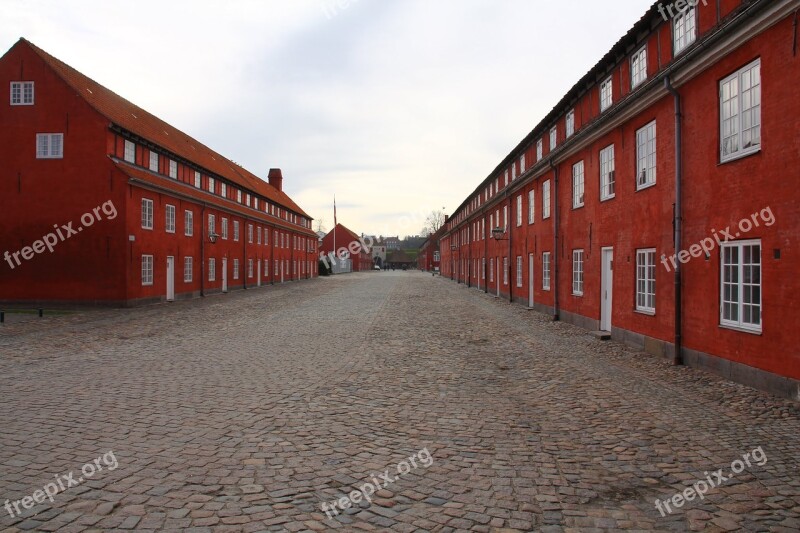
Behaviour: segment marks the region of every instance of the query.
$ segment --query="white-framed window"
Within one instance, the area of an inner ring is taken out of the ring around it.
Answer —
[[[508,186],[509,182],[509,171],[507,168],[504,173],[504,186]]]
[[[531,189],[528,193],[528,224],[535,224],[535,189]]]
[[[614,146],[613,144],[601,150],[599,155],[600,165],[600,194],[601,200],[612,199],[615,195],[615,154]]]
[[[486,236],[485,227],[485,218],[482,218],[481,221],[481,240],[485,240],[485,234]]]
[[[212,282],[216,280],[216,265],[215,258],[209,258],[208,263],[208,281]]]
[[[184,258],[184,282],[189,283],[193,281],[193,258],[188,256]]]
[[[249,193],[248,192],[245,196],[246,200],[246,202],[245,202],[248,207],[250,206],[251,198]]]
[[[673,20],[673,41],[674,55],[676,56],[684,50],[695,41],[697,28],[696,21],[696,7],[687,7],[687,8],[678,14]]]
[[[584,251],[581,249],[577,250],[573,250],[573,273],[572,294],[578,296],[582,296],[584,289]]]
[[[211,235],[215,233],[215,226],[216,218],[214,214],[209,214],[208,217],[208,231],[209,235]]]
[[[503,207],[503,222],[504,220],[503,227],[504,231],[507,231],[509,226],[508,223],[508,207],[507,205]]]
[[[165,231],[168,233],[175,233],[176,219],[176,209],[174,205],[168,205],[168,203],[165,207]]]
[[[550,218],[550,180],[546,180],[543,184],[542,198],[542,202],[543,220]]]
[[[229,236],[228,227],[228,219],[222,216],[221,221],[221,237],[223,240],[227,240]]]
[[[36,155],[37,159],[54,159],[63,158],[63,134],[59,133],[42,133],[36,135]]]
[[[150,199],[143,198],[141,202],[141,228],[153,230],[153,201]]]
[[[585,178],[584,173],[584,162],[583,160],[573,165],[572,170],[573,208],[583,207],[584,203]]]
[[[240,231],[239,221],[234,220],[233,223],[233,233],[234,241],[237,242],[239,241]]]
[[[490,258],[489,273],[489,280],[490,282],[494,282],[494,272],[495,268],[494,267],[494,263],[495,259],[494,258]]]
[[[523,265],[522,256],[517,256],[516,261],[516,287],[521,288],[523,285]]]
[[[215,179],[209,176],[208,179],[208,191],[212,193],[212,194],[215,193]]]
[[[10,88],[10,105],[34,105],[34,82],[30,81],[12,81]]]
[[[503,285],[508,285],[508,269],[509,263],[508,265],[509,258],[504,256],[503,261]]]
[[[185,236],[193,236],[193,212],[190,210],[185,210],[184,226]]]
[[[481,261],[481,279],[484,280],[486,279],[486,259],[484,256]]]
[[[142,255],[141,260],[141,282],[143,286],[149,286],[153,285],[153,268],[154,266],[153,255]]]
[[[521,194],[518,194],[516,200],[516,223],[517,227],[521,226],[523,222],[523,198]]]
[[[237,190],[237,201],[238,203],[242,203],[242,191],[238,189]]]
[[[261,239],[262,229],[259,225],[257,228],[257,244],[261,245]]]
[[[128,140],[124,140],[124,157],[123,155],[125,161],[131,163],[135,163],[136,146],[133,142]]]
[[[551,252],[544,252],[542,255],[542,286],[543,290],[550,290],[551,281],[550,272],[550,260]]]
[[[269,230],[268,228],[264,228],[263,234],[264,238],[264,245],[269,245]]]
[[[251,259],[248,259],[248,278],[253,278],[254,276],[254,261],[251,257]]]
[[[636,133],[637,151],[637,190],[648,187],[656,183],[656,122],[654,121],[639,129]]]
[[[536,153],[537,161],[541,160],[543,156],[543,139],[540,138],[537,142],[536,145]]]
[[[749,64],[720,82],[720,135],[721,147],[720,158],[722,162],[728,161],[754,153],[761,149],[761,86],[760,59]]]
[[[178,177],[177,162],[173,160],[169,160],[169,177],[175,179]]]
[[[601,83],[600,90],[600,112],[604,111],[610,107],[613,103],[613,89],[612,78],[610,75],[606,80]]]
[[[239,277],[239,259],[233,259],[233,279],[238,281]]]
[[[524,174],[524,173],[526,169],[526,155],[524,152],[520,157],[520,175]]]
[[[274,276],[277,276],[279,273],[279,260],[274,260]]]
[[[149,153],[149,170],[155,172],[159,172],[159,155],[155,152],[151,150]]]
[[[512,163],[511,172],[511,181],[515,181],[517,176],[517,171],[516,162],[514,162]]]
[[[557,126],[553,126],[550,130],[549,137],[549,147],[550,151],[553,151],[557,146]]]
[[[253,243],[253,226],[252,224],[248,224],[248,241],[249,243]]]
[[[201,175],[200,171],[195,171],[194,174],[194,186],[197,188],[202,188]]]
[[[656,286],[655,282],[656,264],[656,251],[653,247],[652,249],[643,249],[637,250],[636,263],[636,310],[642,312],[653,314],[655,313],[655,294]]]
[[[566,137],[568,138],[575,133],[575,113],[574,109],[568,112],[566,116]]]
[[[632,89],[636,87],[647,79],[647,47],[645,45],[631,56],[631,87]]]
[[[440,252],[438,251],[434,251],[433,256],[433,261],[436,262],[440,262]]]
[[[220,185],[220,196],[227,198],[227,184],[221,182]]]
[[[762,332],[761,259],[761,241],[757,239],[724,243],[721,247],[721,294],[720,317],[721,325],[742,329],[753,332]]]

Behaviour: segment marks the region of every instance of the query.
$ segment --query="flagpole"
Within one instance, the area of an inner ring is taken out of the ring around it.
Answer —
[[[338,261],[338,254],[336,246],[336,232],[337,220],[336,213],[335,194],[334,196],[334,214],[333,243],[334,245],[333,250],[335,261],[334,264],[336,264],[335,262]]]

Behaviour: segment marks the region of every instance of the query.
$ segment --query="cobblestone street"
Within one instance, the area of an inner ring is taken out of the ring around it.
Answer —
[[[13,518],[1,508],[0,527],[7,531],[327,531],[652,531],[800,531],[800,414],[796,405],[692,369],[676,367],[622,344],[594,340],[587,332],[438,277],[416,272],[373,272],[325,278],[146,308],[103,310],[13,321],[0,328],[0,504],[18,501],[72,470],[77,481],[83,465],[112,450],[118,462]],[[337,500],[425,448],[432,456],[431,466],[418,465],[371,496],[329,520],[320,505]],[[663,515],[655,506],[720,470],[730,479]],[[766,459],[732,474],[732,463],[760,446]]]

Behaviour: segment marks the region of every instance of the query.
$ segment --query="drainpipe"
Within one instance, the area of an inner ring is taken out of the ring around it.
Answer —
[[[511,275],[513,271],[512,268],[512,227],[514,218],[514,214],[512,208],[512,196],[506,192],[508,199],[508,211],[509,215],[507,223],[508,243],[508,262],[506,275],[508,280],[509,292],[509,302],[513,304],[513,288],[515,281]]]
[[[551,192],[551,196],[553,200],[553,211],[552,215],[553,219],[554,247],[552,255],[552,268],[551,283],[554,293],[554,302],[553,321],[560,321],[559,296],[559,260],[558,262],[559,252],[558,248],[559,240],[558,235],[559,221],[558,198],[558,193],[559,171],[558,167],[554,165],[552,159],[549,161],[550,166],[554,173],[554,182]]]
[[[205,297],[204,289],[205,267],[204,245],[205,241],[205,204],[203,204],[201,208],[200,225],[201,225],[200,238],[201,263],[200,286],[200,296]]]
[[[681,249],[682,213],[681,191],[683,171],[681,153],[682,155],[682,128],[681,97],[677,90],[672,86],[669,76],[666,76],[664,86],[674,96],[675,120],[675,199],[673,220],[674,238],[674,249],[677,255]],[[681,314],[682,300],[682,271],[680,262],[676,260],[674,273],[675,311],[674,321],[675,325],[674,341],[675,351],[673,365],[683,365],[682,348],[682,318]]]
[[[243,259],[241,267],[241,272],[243,285],[243,289],[247,291],[247,279],[248,271],[247,267],[248,263],[247,252],[247,246],[249,235],[249,231],[245,236],[244,234],[242,239],[243,251]],[[243,224],[247,224],[247,219],[243,217]]]
[[[484,283],[484,290],[485,294],[488,294],[488,284],[489,278],[487,270],[488,260],[488,246],[489,240],[491,236],[491,227],[489,227],[489,235],[486,234],[485,227],[485,216],[486,212],[484,207],[484,211],[482,213],[482,222],[483,226],[482,237],[484,241],[484,257],[482,260],[482,267],[481,265],[483,279]]]

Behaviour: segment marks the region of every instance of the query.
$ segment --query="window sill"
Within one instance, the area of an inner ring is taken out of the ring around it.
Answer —
[[[751,148],[746,151],[742,151],[733,155],[731,155],[724,159],[721,159],[718,165],[719,166],[734,162],[757,154],[761,153],[761,145],[755,148]]]
[[[639,186],[638,184],[637,187],[636,192],[637,192],[648,189],[653,187],[658,183],[654,181],[654,182]]]
[[[733,325],[727,324],[720,324],[719,327],[723,329],[726,329],[743,333],[746,333],[759,336],[763,335],[762,329],[749,328],[742,326]]]
[[[582,293],[578,293],[574,292],[573,291],[572,296],[578,297],[582,297],[585,295]]]
[[[601,197],[600,200],[601,204],[603,202],[609,201],[615,198],[615,194],[612,194],[606,197]]]
[[[637,309],[634,310],[635,313],[644,315],[649,316],[655,316],[656,314],[655,310]]]

